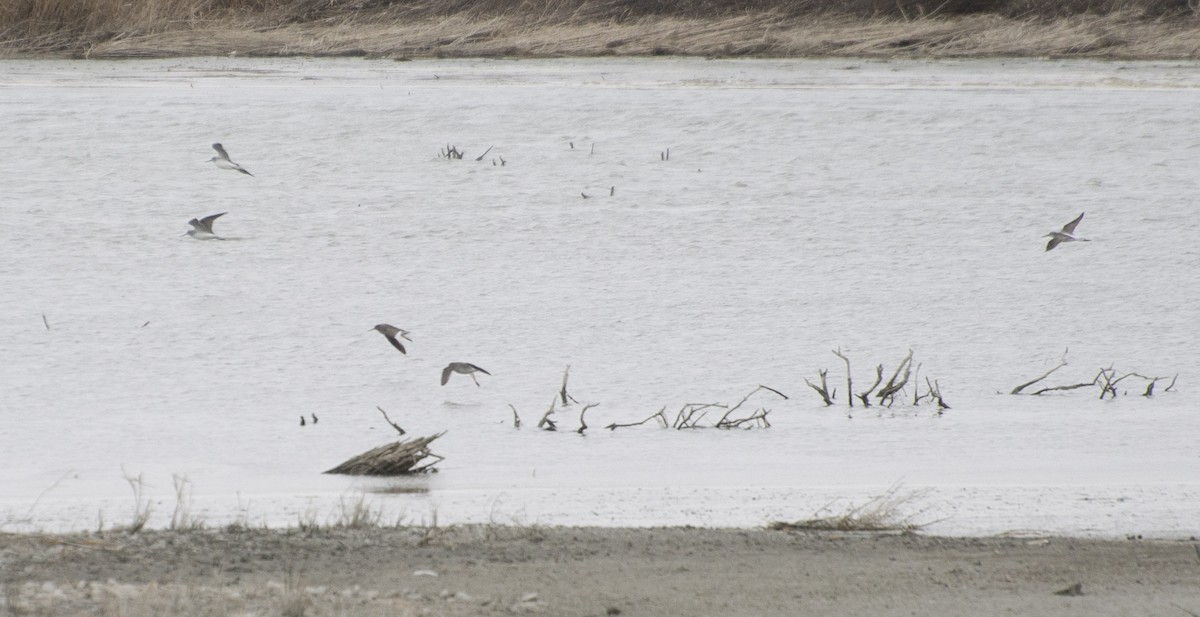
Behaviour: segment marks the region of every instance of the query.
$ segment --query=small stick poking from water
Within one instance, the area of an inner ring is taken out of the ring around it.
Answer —
[[[550,417],[555,411],[555,399],[552,399],[551,406],[538,423],[536,427],[549,431],[556,431],[557,429],[555,421],[550,419]]]
[[[588,427],[584,420],[584,415],[587,410],[598,405],[598,403],[591,404],[585,405],[581,411],[580,418],[580,426],[576,432],[582,435],[586,431]]]
[[[567,391],[567,386],[569,375],[570,365],[567,365],[564,372],[560,393],[561,400],[563,407],[568,406],[572,402],[578,402],[575,398],[569,395]]]
[[[482,161],[484,157],[490,150],[494,148],[494,144],[493,146],[490,146],[484,151],[485,152],[475,159],[476,162],[481,161]]]
[[[51,328],[46,317],[44,313],[43,312],[42,317],[45,328],[48,332]]]
[[[400,435],[405,435],[407,432],[398,425],[389,419],[385,411],[381,407],[377,406],[377,408],[381,413],[385,419],[391,426],[397,430]]]

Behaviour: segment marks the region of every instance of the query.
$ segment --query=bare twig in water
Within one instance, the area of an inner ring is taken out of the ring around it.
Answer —
[[[735,426],[748,419],[743,419],[732,424],[727,423],[727,419],[733,412],[739,408],[752,396],[756,393],[762,390],[766,390],[772,392],[786,400],[789,398],[781,392],[775,389],[760,384],[756,388],[746,395],[736,404],[727,410],[716,424],[717,428],[723,428]],[[765,420],[765,413],[761,413],[761,417]],[[759,410],[760,413],[765,410]]]
[[[394,429],[398,431],[399,435],[405,435],[406,431],[398,425],[390,420],[385,411],[381,407],[377,406],[377,408],[381,413],[385,419]]]
[[[576,432],[582,435],[588,427],[585,422],[584,416],[586,413],[586,411],[598,405],[598,403],[593,403],[584,406],[581,411],[580,416],[580,426]]]
[[[1106,369],[1101,369],[1090,382],[1083,382],[1074,384],[1041,388],[1031,393],[1031,395],[1040,395],[1046,392],[1071,390],[1096,385],[1099,381],[1102,375],[1105,374]]]
[[[839,347],[838,349],[833,351],[836,356],[844,360],[847,370],[846,381],[847,379],[847,398],[849,407],[854,408],[854,399],[852,387],[852,379],[850,363],[848,357],[844,355]]]
[[[556,399],[552,399],[550,407],[537,424],[537,428],[549,431],[556,431],[557,429],[556,422],[550,419],[550,417],[555,411],[555,405]]]
[[[820,386],[815,385],[806,378],[805,383],[819,394],[827,406],[832,406],[833,404],[831,397],[828,391],[827,380],[827,370],[819,370],[819,374],[821,382]]]
[[[481,161],[485,156],[488,152],[494,148],[494,146],[489,146],[482,154],[475,159],[476,162]]]
[[[1009,393],[1014,395],[1020,393],[1025,388],[1045,379],[1054,372],[1067,365],[1066,357],[1067,351],[1064,352],[1059,364],[1042,375],[1030,381],[1017,386]]]
[[[560,391],[561,403],[564,406],[568,406],[571,402],[578,403],[578,401],[569,395],[567,389],[567,384],[569,376],[570,365],[567,365],[564,371],[563,379]]]
[[[622,424],[616,423],[611,424],[605,427],[607,430],[614,430],[617,428],[639,426],[651,420],[656,418],[661,421],[663,428],[666,428],[669,424],[666,418],[665,413],[665,406],[654,414],[639,422]]]
[[[876,379],[872,386],[867,390],[858,395],[864,406],[870,408],[869,395],[879,386],[882,381],[883,365],[879,364],[876,368]]]
[[[913,399],[913,405],[915,406],[919,404],[920,400],[926,396],[931,394],[931,391],[928,391],[925,396],[920,394],[919,385],[920,378],[919,377],[919,371],[923,363],[918,363],[914,371],[913,380],[914,384]]]
[[[51,328],[49,324],[45,314],[43,312],[42,317],[45,328],[48,332]]]
[[[516,409],[512,404],[508,404],[512,410],[513,414],[513,422],[514,428],[519,428],[521,425],[521,421]]]
[[[698,428],[697,423],[707,414],[707,410],[714,407],[723,407],[725,406],[717,403],[690,403],[682,406],[676,417],[673,428],[677,429],[694,428]]]
[[[894,400],[895,395],[903,389],[909,380],[911,372],[913,351],[910,349],[908,354],[897,367],[896,370],[885,386],[875,395],[879,400],[881,405],[886,405],[890,406]],[[898,382],[902,369],[904,372],[903,376]]]

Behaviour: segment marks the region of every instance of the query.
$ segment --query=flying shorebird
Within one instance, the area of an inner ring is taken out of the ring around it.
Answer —
[[[238,164],[232,161],[223,147],[221,143],[215,143],[211,146],[219,154],[208,161],[215,163],[217,167],[222,169],[235,170],[247,175],[253,176],[254,175]]]
[[[460,362],[452,362],[443,369],[441,377],[441,385],[446,385],[452,373],[458,373],[470,375],[477,386],[480,385],[475,377],[474,373],[479,372],[489,375],[491,374],[484,369],[473,364]]]
[[[371,329],[378,331],[397,349],[403,354],[406,354],[406,350],[397,338],[397,335],[411,342],[413,340],[408,337],[409,332],[405,330],[396,327],[389,324],[378,324]]]
[[[1073,236],[1074,230],[1081,221],[1085,213],[1081,213],[1078,217],[1073,220],[1062,227],[1061,231],[1054,231],[1043,236],[1051,238],[1046,246],[1045,251],[1050,251],[1063,242],[1084,241],[1090,240]]]
[[[225,239],[216,235],[213,231],[212,227],[215,220],[227,213],[223,212],[204,217],[200,219],[193,218],[188,223],[194,228],[185,233],[195,239],[202,240],[214,239],[223,240]]]

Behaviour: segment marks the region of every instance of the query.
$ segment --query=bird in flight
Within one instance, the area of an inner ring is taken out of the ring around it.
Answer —
[[[212,226],[216,219],[226,214],[226,212],[222,212],[204,217],[200,219],[193,218],[188,223],[194,228],[185,233],[197,240],[207,240],[212,239],[225,240],[213,232]]]
[[[480,385],[473,373],[480,372],[488,375],[492,375],[484,369],[473,364],[460,362],[452,362],[443,369],[441,376],[441,385],[446,385],[452,373],[469,374],[477,386]]]
[[[215,163],[217,167],[222,169],[235,170],[247,175],[252,176],[254,175],[244,168],[231,160],[221,143],[215,143],[211,146],[219,155],[213,157],[208,161]]]
[[[1087,239],[1074,236],[1074,231],[1083,218],[1084,213],[1081,213],[1078,217],[1073,220],[1062,227],[1060,231],[1053,231],[1043,236],[1051,238],[1046,246],[1045,251],[1050,251],[1063,242],[1090,241]]]
[[[411,342],[412,339],[408,337],[409,331],[404,330],[388,324],[378,324],[371,329],[378,331],[397,349],[403,354],[407,353],[402,343],[398,340],[397,335]]]

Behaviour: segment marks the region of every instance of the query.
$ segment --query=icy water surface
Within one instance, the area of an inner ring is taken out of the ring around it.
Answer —
[[[127,477],[143,477],[155,525],[167,525],[176,502],[173,477],[189,482],[192,514],[212,524],[331,520],[362,495],[388,519],[602,525],[755,526],[863,503],[899,481],[932,532],[954,534],[1024,531],[1179,536],[1200,532],[1200,357],[1195,334],[1200,318],[1196,212],[1200,172],[1200,65],[1193,63],[742,61],[676,60],[438,61],[188,59],[116,62],[0,61],[0,130],[8,146],[0,181],[0,529],[86,529],[128,522],[135,506]],[[397,480],[361,480],[320,474],[355,453],[395,438],[376,406],[415,436],[439,432],[440,474]],[[929,405],[847,410],[841,349],[851,359],[856,391],[868,387],[880,362],[888,374],[912,348],[922,384],[935,378],[952,409],[938,417]],[[789,396],[756,393],[744,410],[768,409],[769,430],[602,428],[693,403],[734,403],[761,383]],[[1046,385],[1089,381],[1101,367],[1167,378],[1145,399],[1145,382],[1131,376],[1118,400],[1099,400],[1095,387],[1033,397],[1006,393],[1054,367],[1065,354],[1068,362]],[[578,404],[556,414],[560,432],[537,430],[569,364],[571,393],[590,408],[580,436]],[[1081,241],[1045,253],[1043,235],[1082,213]],[[218,212],[223,243],[182,237],[190,218]],[[404,356],[369,328],[384,321],[413,331]],[[482,365],[479,388],[462,374],[439,386],[440,369],[453,360]],[[806,384],[826,367],[839,404],[828,409]],[[207,163],[218,141],[254,178]],[[448,144],[466,152],[462,161],[438,158]]]

